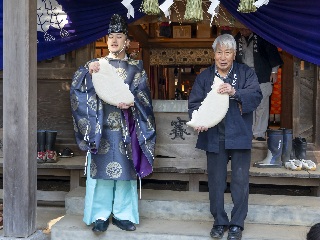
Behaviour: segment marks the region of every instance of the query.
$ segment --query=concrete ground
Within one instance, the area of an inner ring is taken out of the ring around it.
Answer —
[[[40,206],[42,207],[37,207],[37,218],[36,227],[37,231],[27,239],[42,240],[48,240],[52,237],[50,237],[51,233],[51,227],[65,215],[65,208],[64,206],[60,207],[54,207]],[[0,240],[10,240],[17,239],[15,238],[11,238],[2,236],[4,235],[3,229],[1,230],[0,231]],[[18,239],[22,240],[21,239],[21,238],[17,238]]]
[[[37,231],[27,239],[38,240],[44,240],[57,239],[61,240],[80,239],[119,239],[117,240],[138,239],[148,240],[159,239],[174,240],[178,239],[191,240],[210,240],[209,231],[212,225],[212,221],[180,221],[176,220],[174,221],[163,219],[149,219],[141,218],[141,223],[137,227],[137,231],[130,233],[119,230],[111,224],[107,232],[99,236],[95,236],[92,232],[90,227],[86,226],[82,221],[82,216],[74,216],[66,215],[65,207],[58,207],[42,206],[37,208]],[[249,240],[304,240],[309,227],[305,226],[296,226],[274,225],[257,224],[247,223],[243,239]],[[3,230],[0,230],[0,240],[21,240],[21,238],[13,238],[3,237]],[[55,233],[51,234],[51,228],[56,222]],[[144,191],[144,197],[146,197],[148,191]],[[226,239],[226,233],[223,239]],[[181,194],[189,194],[184,192]],[[68,232],[64,232],[67,228]],[[165,233],[162,232],[165,228]],[[316,200],[312,198],[311,200]]]

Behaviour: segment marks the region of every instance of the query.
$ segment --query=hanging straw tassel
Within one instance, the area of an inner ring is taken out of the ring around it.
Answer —
[[[185,20],[198,21],[202,21],[203,19],[202,1],[203,0],[187,0],[186,9],[184,17]]]
[[[240,1],[237,11],[241,12],[242,13],[248,13],[255,12],[257,9],[255,5],[254,6],[255,0],[240,0]]]
[[[161,12],[160,11],[158,0],[143,0],[141,7],[141,11],[148,15],[157,15]]]

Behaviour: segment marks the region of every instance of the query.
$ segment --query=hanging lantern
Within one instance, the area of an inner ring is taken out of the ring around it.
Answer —
[[[255,5],[254,6],[255,0],[240,0],[240,1],[237,11],[241,12],[242,13],[248,13],[255,12],[257,9]]]
[[[158,0],[143,0],[141,7],[141,11],[148,15],[157,15],[161,12],[160,11]]]
[[[185,20],[198,21],[202,21],[203,19],[202,1],[203,0],[187,0],[186,9],[184,17]]]

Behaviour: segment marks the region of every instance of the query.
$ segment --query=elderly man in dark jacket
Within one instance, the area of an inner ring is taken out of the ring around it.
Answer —
[[[254,71],[246,65],[237,63],[234,61],[236,54],[236,43],[233,37],[227,33],[216,38],[212,46],[214,51],[215,60],[215,64],[211,66],[198,75],[196,79],[189,97],[189,113],[191,117],[193,111],[198,109],[210,90],[216,75],[224,81],[218,89],[218,93],[229,95],[229,108],[223,120],[215,126],[209,129],[203,126],[194,127],[199,133],[196,148],[206,151],[210,204],[210,210],[215,220],[210,235],[214,238],[222,238],[228,228],[228,239],[241,239],[248,208],[249,184],[249,172],[251,157],[253,112],[257,107],[262,99],[262,95],[257,77]],[[231,213],[230,221],[224,208],[224,193],[227,186],[227,165],[231,158],[231,195],[233,200],[234,206]]]

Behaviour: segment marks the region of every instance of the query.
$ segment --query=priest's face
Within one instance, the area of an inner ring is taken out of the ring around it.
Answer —
[[[107,42],[109,51],[119,57],[120,58],[122,54],[124,57],[126,48],[129,44],[129,42],[127,41],[127,37],[125,34],[121,33],[110,33],[108,36],[108,40]]]
[[[218,71],[220,75],[224,76],[228,73],[232,66],[233,62],[236,53],[234,49],[229,48],[223,44],[218,44],[214,53],[215,59],[215,64]]]

